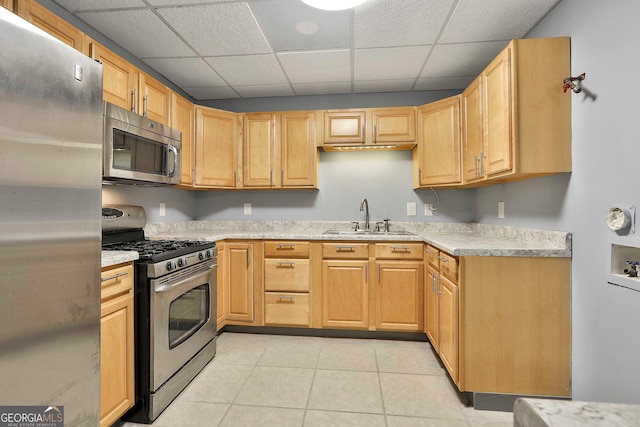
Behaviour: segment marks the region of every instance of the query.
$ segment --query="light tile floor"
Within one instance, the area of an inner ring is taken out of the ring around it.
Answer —
[[[351,426],[407,427],[412,426],[439,427],[505,427],[513,425],[513,413],[476,410],[465,406],[429,343],[365,339],[324,338],[232,333],[225,333],[218,336],[217,355],[152,425],[156,427],[218,426],[222,427]],[[132,423],[123,423],[128,427],[139,426]]]

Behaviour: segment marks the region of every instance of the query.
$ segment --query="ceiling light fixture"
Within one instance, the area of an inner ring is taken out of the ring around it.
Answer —
[[[310,6],[318,9],[334,11],[349,9],[357,6],[365,2],[367,0],[301,0],[306,4]]]

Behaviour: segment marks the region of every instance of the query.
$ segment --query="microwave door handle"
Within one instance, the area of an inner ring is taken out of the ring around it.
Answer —
[[[178,152],[176,148],[172,145],[169,144],[168,146],[167,161],[168,164],[169,155],[169,151],[173,153],[173,168],[168,172],[167,176],[172,177],[174,176],[176,169],[178,157]]]

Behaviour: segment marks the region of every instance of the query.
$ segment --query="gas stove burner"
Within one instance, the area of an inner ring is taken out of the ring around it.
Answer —
[[[167,259],[210,248],[215,247],[215,243],[213,242],[186,240],[188,241],[176,240],[146,240],[138,240],[103,244],[103,250],[120,251],[134,251],[138,252],[140,260],[149,260],[156,262]]]

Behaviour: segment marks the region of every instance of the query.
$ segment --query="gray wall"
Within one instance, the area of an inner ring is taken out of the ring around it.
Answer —
[[[640,14],[640,3],[636,0],[564,0],[530,33],[528,37],[572,36],[572,75],[586,72],[585,88],[596,96],[595,100],[582,94],[572,94],[573,104],[573,171],[571,175],[562,175],[479,189],[476,194],[475,219],[479,222],[519,225],[570,231],[573,235],[572,291],[573,365],[573,398],[579,400],[640,403],[640,370],[638,366],[640,358],[640,292],[607,284],[606,277],[610,232],[604,221],[606,211],[612,204],[625,203],[640,205],[640,194],[634,185],[640,181],[638,157],[635,152],[638,116],[636,73],[640,66],[637,50],[640,35],[636,22]],[[505,219],[497,220],[497,201],[505,201]],[[623,236],[622,241],[632,242],[633,238]]]

